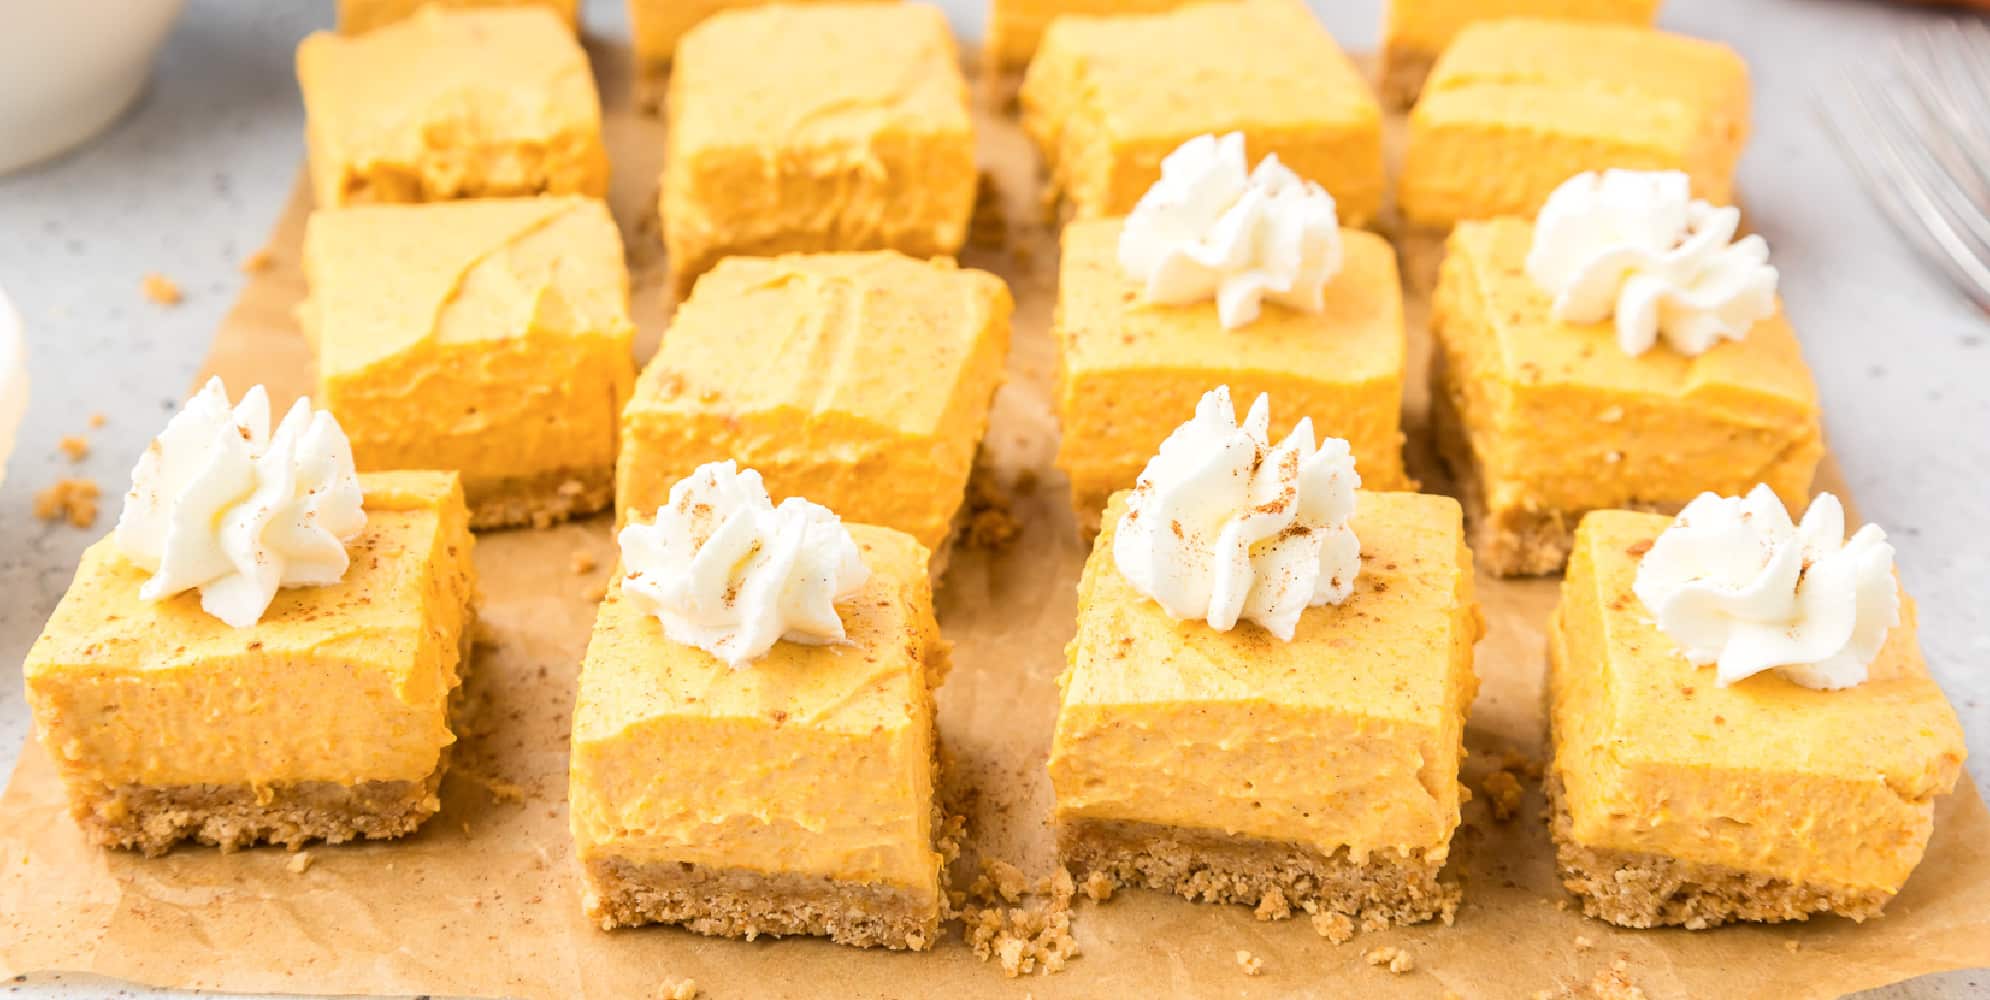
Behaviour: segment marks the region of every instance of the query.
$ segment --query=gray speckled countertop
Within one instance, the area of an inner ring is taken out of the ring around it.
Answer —
[[[128,468],[186,388],[242,279],[237,264],[260,243],[282,204],[302,156],[302,111],[290,68],[295,41],[331,19],[330,3],[193,0],[167,46],[150,93],[111,132],[77,153],[0,181],[0,281],[26,318],[34,384],[32,406],[0,497],[0,663],[18,663],[66,585],[80,551],[97,533],[43,524],[30,515],[34,491],[67,474],[93,476],[113,495],[99,528],[109,525]],[[1741,179],[1753,222],[1773,245],[1790,311],[1821,385],[1830,440],[1866,516],[1890,530],[1904,577],[1921,602],[1924,650],[1964,720],[1978,784],[1990,781],[1990,550],[1980,530],[1990,507],[1990,322],[1903,247],[1860,193],[1818,125],[1811,94],[1830,75],[1871,60],[1880,39],[1932,14],[1857,0],[1670,0],[1665,25],[1737,46],[1754,67],[1756,133]],[[1350,48],[1371,48],[1378,34],[1379,0],[1314,0],[1333,32]],[[1870,998],[1990,997],[1990,970],[1919,979]],[[0,685],[0,769],[8,769],[29,725],[20,685],[11,674]],[[31,997],[106,996],[114,985],[72,981],[12,984],[8,991]],[[182,285],[187,300],[175,309],[151,305],[139,292],[141,276],[157,269]],[[56,448],[60,436],[84,433],[90,413],[105,413],[107,426],[88,432],[93,453],[74,466]],[[623,31],[619,0],[589,0],[587,15],[592,32]],[[952,0],[963,35],[979,34],[981,0]]]

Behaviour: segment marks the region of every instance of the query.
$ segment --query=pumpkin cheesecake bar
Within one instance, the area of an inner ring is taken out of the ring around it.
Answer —
[[[1415,102],[1424,82],[1441,53],[1466,26],[1483,21],[1515,17],[1533,17],[1572,21],[1614,22],[1649,27],[1655,19],[1662,0],[1388,0],[1384,24],[1381,87],[1383,99],[1391,107],[1408,108]]]
[[[1730,247],[1710,228],[1652,230],[1642,261],[1626,264],[1623,246],[1586,244],[1585,220],[1558,212],[1551,229],[1514,217],[1462,224],[1450,235],[1434,302],[1433,419],[1440,455],[1458,480],[1481,565],[1502,576],[1553,573],[1565,562],[1575,525],[1589,510],[1623,508],[1672,512],[1704,490],[1735,495],[1763,482],[1792,505],[1805,497],[1824,450],[1817,393],[1798,341],[1774,294],[1775,270],[1735,254],[1751,246],[1766,254],[1757,237]],[[1695,306],[1691,287],[1665,293],[1686,296],[1650,309],[1665,255],[1711,254],[1709,267],[1732,269],[1726,286]],[[1683,176],[1625,175],[1623,211],[1645,211],[1651,197],[1674,203],[1655,215],[1668,218],[1687,207]],[[1604,197],[1595,177],[1570,182],[1585,197]],[[1557,256],[1569,256],[1584,267],[1558,270]]]
[[[206,425],[170,427],[143,462],[117,533],[86,550],[71,585],[24,661],[26,687],[38,738],[56,765],[77,823],[96,844],[159,853],[187,839],[229,850],[264,842],[295,848],[307,842],[395,837],[411,832],[440,807],[437,791],[454,741],[451,710],[469,664],[474,571],[467,513],[455,475],[430,471],[336,476],[337,448],[324,446],[324,417],[300,440],[298,420],[271,440],[265,402],[260,423],[251,414],[260,390],[244,402],[240,451],[206,455],[210,428],[237,434],[218,382],[191,406],[207,405]],[[290,500],[249,464],[265,448],[298,447],[300,482]],[[164,535],[165,512],[191,501],[238,532],[231,544],[182,526]],[[244,532],[245,481],[277,510],[274,526],[261,536]]]
[[[700,279],[679,311],[624,411],[616,507],[623,520],[656,509],[675,482],[705,463],[731,457],[758,470],[775,499],[804,495],[854,520],[904,531],[943,559],[1007,354],[1012,300],[1000,278],[941,259],[923,261],[888,252],[727,259]]]
[[[1536,213],[1559,184],[1578,173],[1615,168],[1682,171],[1691,177],[1694,195],[1716,204],[1732,203],[1734,172],[1750,128],[1749,76],[1739,55],[1718,43],[1628,25],[1541,19],[1509,19],[1474,23],[1464,29],[1440,58],[1411,114],[1407,153],[1396,195],[1404,216],[1411,224],[1445,229],[1463,220]]]
[[[1151,466],[1138,488],[1114,498],[1080,582],[1078,634],[1069,645],[1049,768],[1055,793],[1054,824],[1063,859],[1082,877],[1088,872],[1206,902],[1252,904],[1280,896],[1293,908],[1382,922],[1418,922],[1449,912],[1457,896],[1437,879],[1459,819],[1462,728],[1476,689],[1472,649],[1483,631],[1459,509],[1448,497],[1364,492],[1307,499],[1316,483],[1297,491],[1298,518],[1289,522],[1294,494],[1259,491],[1276,501],[1248,511],[1245,493],[1221,500],[1229,473],[1184,486]],[[1292,458],[1291,439],[1270,453],[1193,435],[1163,446],[1158,461],[1206,466],[1216,454],[1246,470],[1310,470],[1312,457]],[[1250,566],[1250,581],[1210,584],[1197,571],[1170,573],[1167,567],[1182,550],[1204,550],[1212,565]],[[1251,543],[1237,564],[1218,552],[1241,530]],[[1195,515],[1233,505],[1238,515],[1219,526]],[[1262,401],[1245,422],[1263,442]],[[1319,453],[1347,457],[1344,444],[1327,440]]]
[[[585,884],[585,910],[604,927],[673,923],[700,933],[736,937],[817,935],[850,945],[922,950],[937,941],[943,901],[934,791],[936,752],[933,693],[948,668],[947,649],[935,623],[925,547],[900,531],[838,523],[832,514],[798,499],[773,507],[756,476],[727,462],[699,469],[643,520],[623,530],[623,562],[598,615],[581,671],[572,734],[570,820]],[[800,547],[783,551],[791,564],[766,554],[782,542],[781,522],[812,509],[808,527],[790,522]],[[678,598],[688,589],[713,597],[702,609]],[[713,545],[726,547],[722,565],[702,565]]]
[[[551,9],[570,27],[577,25],[579,0],[338,0],[338,25],[341,33],[362,34],[383,26],[406,19],[425,6],[472,7],[487,7],[535,4]]]
[[[1129,15],[1164,12],[1183,5],[1192,0],[989,0],[985,56],[988,66],[1001,69],[1021,69],[1028,64],[1036,52],[1043,35],[1054,18],[1073,14],[1094,15]]]
[[[1085,219],[1124,215],[1159,178],[1162,159],[1196,135],[1242,132],[1254,162],[1271,153],[1304,178],[1316,182],[1337,200],[1343,223],[1366,226],[1381,210],[1385,186],[1380,105],[1361,73],[1304,5],[1286,0],[1241,0],[1227,3],[1196,3],[1165,13],[1129,16],[1064,16],[1053,21],[1025,77],[1020,94],[1023,124],[1044,154],[1055,190]]]
[[[829,251],[897,250],[918,257],[954,255],[965,239],[978,183],[967,86],[944,13],[929,5],[876,2],[769,5],[722,12],[699,26],[678,48],[667,97],[667,159],[662,183],[661,214],[671,277],[679,292],[724,256]]]
[[[1344,264],[1325,288],[1318,313],[1268,304],[1259,317],[1238,330],[1225,330],[1213,300],[1184,305],[1155,304],[1139,298],[1138,284],[1124,274],[1117,257],[1124,219],[1074,221],[1063,230],[1058,299],[1053,328],[1060,354],[1055,402],[1062,430],[1056,461],[1071,479],[1072,502],[1084,531],[1096,531],[1108,497],[1132,486],[1147,460],[1207,389],[1224,383],[1240,394],[1268,393],[1286,409],[1273,434],[1283,436],[1302,414],[1324,431],[1349,441],[1366,482],[1381,491],[1409,487],[1403,464],[1401,417],[1407,352],[1401,290],[1394,250],[1383,238],[1362,230],[1341,230]]]
[[[297,73],[307,112],[308,160],[316,202],[321,209],[365,202],[415,202],[551,194],[606,196],[609,166],[601,133],[601,114],[589,63],[568,22],[539,3],[489,8],[432,7],[363,35],[312,34],[297,49]]]
[[[1919,863],[1930,837],[1936,798],[1952,789],[1966,755],[1960,726],[1917,648],[1915,612],[1891,576],[1891,551],[1865,530],[1846,542],[1836,500],[1821,495],[1798,530],[1773,494],[1761,489],[1743,502],[1709,496],[1673,520],[1640,512],[1600,511],[1583,518],[1550,632],[1551,821],[1561,879],[1591,916],[1629,927],[1707,927],[1731,921],[1786,921],[1828,912],[1859,920],[1878,915]],[[1709,577],[1681,583],[1678,561]],[[1807,621],[1821,612],[1855,618]],[[1704,537],[1667,540],[1681,530]]]
[[[619,234],[603,202],[574,196],[418,205],[363,206],[314,214],[308,223],[304,254],[310,294],[299,313],[316,355],[319,396],[344,426],[361,469],[434,468],[461,471],[475,528],[540,525],[605,509],[612,503],[618,417],[635,381],[628,281]]]

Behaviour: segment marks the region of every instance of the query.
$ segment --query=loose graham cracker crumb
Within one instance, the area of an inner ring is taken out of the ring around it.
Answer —
[[[1087,876],[1081,887],[1086,896],[1096,903],[1108,901],[1113,895],[1117,886],[1116,882],[1103,871],[1093,870]]]
[[[598,567],[597,561],[593,554],[585,551],[575,551],[572,556],[572,570],[577,575],[585,575],[594,572]]]
[[[965,499],[967,518],[964,541],[969,547],[989,551],[1001,551],[1007,549],[1021,533],[1021,523],[1013,513],[1011,496],[997,483],[993,471],[978,466],[970,478]]]
[[[1264,921],[1284,920],[1293,916],[1290,904],[1281,889],[1273,887],[1264,892],[1254,913],[1257,920]]]
[[[1012,978],[1039,971],[1045,974],[1060,972],[1079,951],[1071,932],[1071,904],[1077,890],[1071,875],[1062,867],[1032,886],[1027,876],[1016,866],[1005,861],[985,859],[962,908],[965,936],[975,955],[984,961],[996,959],[1005,976]]]
[[[314,861],[314,856],[308,851],[300,851],[290,856],[286,864],[286,870],[293,874],[302,874],[308,870]]]
[[[695,980],[690,978],[666,982],[660,985],[655,995],[656,1000],[695,1000],[699,994],[699,988]]]
[[[1235,954],[1235,960],[1241,971],[1247,976],[1255,977],[1263,975],[1263,960],[1246,950],[1238,950]]]
[[[80,462],[87,458],[91,449],[88,441],[83,436],[64,436],[58,440],[58,447],[72,463]]]
[[[1502,767],[1488,773],[1482,781],[1481,786],[1494,820],[1501,823],[1509,822],[1517,813],[1524,796],[1524,788],[1513,772]]]
[[[242,273],[249,274],[256,274],[267,270],[274,263],[274,254],[264,247],[251,253],[241,261],[239,266]]]
[[[1573,944],[1576,950],[1580,952],[1591,950],[1594,946],[1594,941],[1585,935],[1577,935],[1574,939]]]
[[[1588,988],[1591,1000],[1647,1000],[1647,994],[1630,980],[1628,962],[1618,958],[1609,970],[1601,971],[1591,981]]]
[[[161,306],[175,306],[181,303],[184,297],[180,287],[170,279],[156,271],[144,275],[141,284],[142,293],[150,301]]]
[[[100,489],[94,481],[86,478],[65,478],[35,496],[33,512],[38,519],[45,521],[65,520],[73,527],[87,529],[93,526],[97,518]]]
[[[1400,975],[1412,972],[1415,966],[1413,956],[1406,949],[1392,946],[1374,948],[1365,954],[1365,959],[1370,966],[1385,966],[1391,973]]]
[[[1310,920],[1316,932],[1336,945],[1345,944],[1355,936],[1356,929],[1353,920],[1346,915],[1338,912],[1315,913]]]
[[[107,418],[102,412],[96,412],[91,414],[88,420],[88,426],[92,429],[100,429],[107,425]]]

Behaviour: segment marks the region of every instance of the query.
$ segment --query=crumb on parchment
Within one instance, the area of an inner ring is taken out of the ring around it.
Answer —
[[[1260,921],[1286,920],[1292,916],[1292,910],[1287,898],[1281,889],[1273,886],[1263,894],[1254,912],[1255,918]]]
[[[572,555],[572,570],[577,575],[586,575],[594,572],[598,567],[597,559],[592,553],[582,550],[576,550]]]
[[[90,415],[88,419],[88,426],[92,429],[100,429],[107,425],[108,419],[102,412],[95,412]]]
[[[146,299],[157,305],[168,306],[175,306],[181,303],[184,297],[180,287],[169,278],[157,272],[149,272],[142,278],[141,289]]]
[[[1365,959],[1369,965],[1385,967],[1393,974],[1407,974],[1415,969],[1414,959],[1410,952],[1403,948],[1392,946],[1384,946],[1373,949],[1366,953]]]
[[[1254,977],[1263,975],[1263,960],[1246,950],[1239,949],[1235,954],[1235,961],[1244,975]]]
[[[310,851],[298,851],[290,856],[286,863],[286,870],[293,874],[303,874],[310,868],[315,859]]]
[[[663,982],[655,994],[655,1000],[696,1000],[700,992],[696,981],[691,977]]]
[[[274,254],[267,248],[262,248],[251,253],[240,262],[240,271],[245,274],[255,274],[268,270],[274,262]]]
[[[1514,772],[1502,766],[1488,773],[1481,783],[1481,790],[1485,795],[1493,820],[1503,823],[1515,818],[1524,796],[1524,789]]]
[[[1117,883],[1103,871],[1094,870],[1087,875],[1082,885],[1082,889],[1086,896],[1096,903],[1110,900],[1117,888]]]
[[[89,456],[91,449],[87,439],[79,435],[61,437],[58,442],[58,447],[72,463],[81,462]]]
[[[1006,861],[983,859],[979,876],[974,881],[960,910],[966,939],[978,959],[997,961],[1005,976],[1012,978],[1036,972],[1047,974],[1061,972],[1080,951],[1071,932],[1071,903],[1078,889],[1070,873],[1061,866],[1033,884],[1023,870]]]
[[[1345,944],[1355,936],[1356,927],[1353,920],[1345,914],[1336,912],[1323,912],[1312,915],[1311,922],[1316,932],[1336,945]]]
[[[65,520],[73,527],[86,530],[95,524],[99,509],[100,489],[94,481],[86,478],[64,478],[37,494],[34,500],[33,513],[39,519],[45,521]]]

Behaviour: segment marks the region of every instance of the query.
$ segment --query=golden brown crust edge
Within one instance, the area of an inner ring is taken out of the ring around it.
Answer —
[[[836,881],[825,877],[719,869],[674,862],[641,864],[610,856],[584,862],[586,912],[605,929],[655,923],[680,925],[696,933],[753,940],[760,936],[821,936],[847,946],[926,951],[938,939],[942,905],[937,886],[929,893]]]
[[[1460,900],[1457,888],[1437,881],[1441,865],[1417,856],[1378,855],[1356,862],[1344,849],[1329,856],[1299,845],[1134,822],[1066,819],[1057,830],[1061,858],[1080,880],[1097,871],[1121,884],[1170,892],[1192,901],[1262,906],[1270,901],[1313,914],[1339,913],[1371,926],[1418,923],[1441,917],[1448,923]]]

